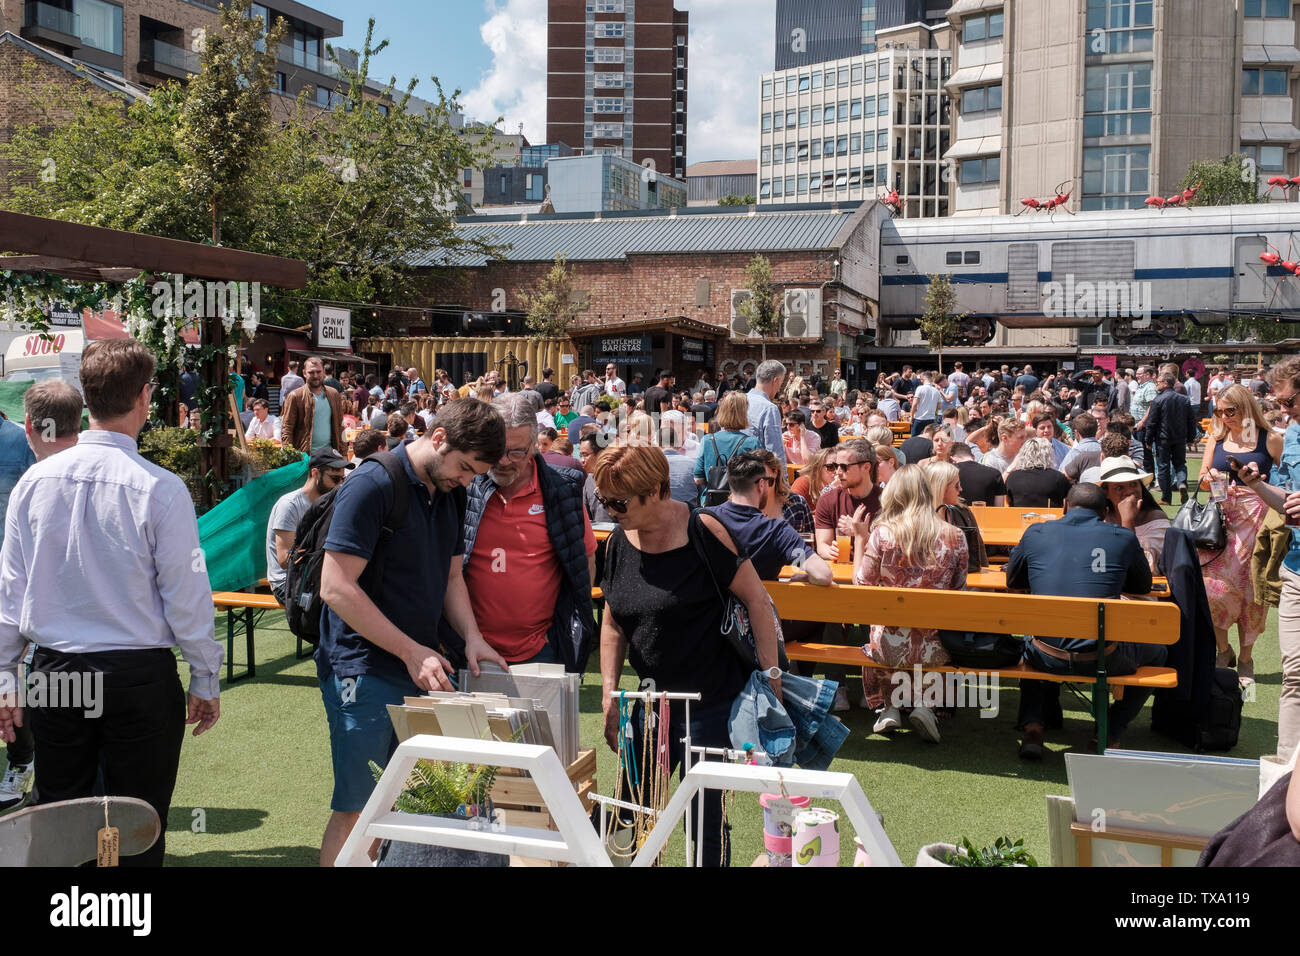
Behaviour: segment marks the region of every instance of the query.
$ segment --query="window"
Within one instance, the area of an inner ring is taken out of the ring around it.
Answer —
[[[1150,52],[1153,48],[1153,0],[1088,0],[1086,25],[1085,48],[1089,55],[1097,55],[1136,52]]]
[[[988,183],[996,184],[999,180],[1000,174],[1000,157],[991,157],[983,159],[977,159],[962,161],[960,165],[960,184],[965,185],[978,185]]]
[[[842,190],[847,188],[847,172],[843,170],[836,171],[835,180],[835,185],[837,189]]]
[[[857,155],[861,153],[861,134],[857,133],[850,134],[850,155]]]
[[[837,119],[842,122],[849,120],[849,114],[848,101],[839,101],[837,111]]]
[[[945,255],[945,265],[962,265],[962,253],[959,251],[948,251]]]
[[[1283,70],[1261,69],[1243,69],[1242,95],[1260,95],[1285,96],[1288,92],[1288,82],[1287,71]]]
[[[287,90],[287,78],[285,72],[276,72],[275,77],[275,82],[272,88],[275,92],[285,93]]]
[[[798,89],[800,92],[809,91],[810,79],[808,75],[804,74],[799,76],[798,81]]]
[[[821,107],[815,106],[811,108],[811,125],[821,125],[823,115],[823,111]]]
[[[769,101],[772,97],[773,89],[773,80],[764,80],[762,84],[762,98]]]
[[[875,145],[875,136],[869,131],[864,134],[862,142],[862,149],[864,153],[874,151]]]
[[[381,115],[385,116],[389,115],[389,106],[385,104],[378,104],[377,108]]]
[[[857,169],[850,171],[848,184],[850,189],[860,188],[861,184],[861,171]]]
[[[976,112],[982,112],[985,108],[985,90],[981,88],[966,89],[962,95],[962,112],[965,114]]]
[[[963,265],[976,265],[980,263],[981,255],[979,251],[968,251],[963,252]]]
[[[986,16],[970,17],[963,22],[963,29],[962,42],[973,42],[988,39],[995,39],[1003,36],[1003,13],[997,12]]]
[[[820,72],[812,73],[811,80],[811,91],[817,91],[821,89],[822,74]]]
[[[887,116],[889,112],[889,104],[888,97],[883,95],[878,98],[877,115],[882,116]]]
[[[316,87],[315,92],[315,104],[323,108],[330,108],[334,100],[334,94],[331,90],[321,87]]]
[[[603,22],[595,24],[595,36],[602,38],[620,38],[624,37],[624,32],[625,24],[617,22]]]
[[[801,161],[809,159],[809,145],[807,141],[798,143],[797,155],[797,159]]]
[[[594,137],[599,139],[618,138],[623,138],[624,123],[596,123],[594,126]]]
[[[840,136],[837,140],[837,155],[842,156],[848,155],[848,135]]]
[[[875,181],[874,170],[872,167],[864,167],[862,170],[862,183],[864,187],[869,187],[873,186]]]
[[[73,7],[74,21],[79,36],[84,44],[92,48],[120,56],[122,52],[122,7],[107,3],[102,0],[74,0]]]
[[[850,77],[850,67],[846,65],[839,68],[838,73],[838,81],[840,86],[845,86],[849,85]]]
[[[878,77],[880,81],[889,81],[890,64],[889,60],[881,60],[878,64]]]
[[[621,47],[600,47],[586,49],[586,62],[593,63],[623,63],[625,58],[625,50]]]
[[[909,261],[909,257],[906,255],[897,255],[896,258],[896,265],[907,265]]]
[[[808,175],[802,175],[798,177],[797,184],[797,191],[802,194],[808,192]]]
[[[1285,169],[1285,146],[1270,146],[1246,145],[1242,147],[1242,152],[1255,162],[1259,173],[1282,173]]]
[[[784,127],[784,111],[778,111],[773,114],[773,130],[782,130]]]
[[[822,149],[822,141],[819,139],[815,139],[811,141],[811,147],[810,158],[814,159],[818,159],[821,157]]]
[[[595,88],[624,88],[624,73],[620,72],[600,72],[593,74]]]
[[[624,0],[592,0],[586,4],[586,12],[607,13],[624,13]]]
[[[1107,208],[1141,208],[1149,187],[1150,146],[1127,146],[1125,147],[1087,148],[1083,150],[1084,162],[1083,185],[1084,207],[1092,209]]]
[[[775,178],[773,181],[773,188],[772,195],[775,197],[780,197],[784,195],[783,186],[784,180],[781,178]]]
[[[761,165],[771,165],[771,154],[772,152],[771,147],[764,146],[761,151]]]
[[[463,169],[463,182],[465,187],[472,187],[473,183],[473,169]]]
[[[1132,63],[1100,67],[1088,66],[1085,72],[1085,101],[1084,136],[1088,138],[1119,135],[1149,135],[1151,130],[1151,65],[1147,63]]]
[[[772,114],[768,113],[763,113],[761,120],[761,132],[770,132],[772,129]]]
[[[760,185],[760,199],[765,199],[770,198],[772,193],[771,191],[772,185],[771,181],[764,179]]]
[[[684,47],[686,42],[685,36],[679,35],[676,39],[676,45],[679,47]]]
[[[876,183],[883,186],[887,184],[887,166],[883,165],[878,165],[876,168]]]
[[[798,117],[800,128],[807,128],[809,125],[809,108],[800,108]]]
[[[796,178],[793,176],[787,176],[785,179],[785,192],[787,196],[795,194],[795,186]]]
[[[888,150],[888,130],[880,130],[877,134],[876,150]]]
[[[785,128],[792,129],[796,127],[797,112],[795,109],[788,109],[785,114]]]
[[[785,162],[792,165],[796,160],[796,152],[797,148],[795,143],[788,143],[785,148]]]
[[[772,154],[772,161],[773,165],[779,165],[783,163],[784,159],[784,148],[781,144],[777,144],[773,147]]]
[[[860,64],[853,64],[851,68],[851,77],[852,83],[857,84],[863,82],[863,66]]]
[[[621,97],[596,97],[594,103],[595,112],[600,113],[620,113],[624,111],[624,99]]]
[[[1291,15],[1291,6],[1292,0],[1245,0],[1244,9],[1245,18],[1262,18],[1289,19]]]
[[[875,115],[875,96],[867,96],[864,101],[863,111],[866,116],[871,116]]]
[[[856,99],[851,101],[850,106],[850,119],[861,119],[863,114],[862,104],[862,100]]]
[[[821,182],[821,176],[816,174],[815,174],[810,177],[809,188],[810,192],[820,192]]]

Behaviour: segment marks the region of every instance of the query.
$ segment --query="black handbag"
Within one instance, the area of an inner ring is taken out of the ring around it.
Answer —
[[[966,539],[968,550],[968,573],[979,573],[988,563],[987,552],[979,529],[977,520],[970,509],[961,505],[944,505],[946,521],[961,530]]]
[[[1211,499],[1203,505],[1198,501],[1200,491],[1199,487],[1191,498],[1181,507],[1171,522],[1173,528],[1188,532],[1197,548],[1210,551],[1223,551],[1227,546],[1226,521],[1222,508],[1218,502]]]
[[[954,666],[978,669],[998,669],[1015,665],[1021,661],[1024,651],[1024,639],[1008,634],[946,630],[939,630],[938,637]]]

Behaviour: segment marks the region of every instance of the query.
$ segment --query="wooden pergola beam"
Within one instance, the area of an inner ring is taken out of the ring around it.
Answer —
[[[0,249],[72,263],[83,269],[130,269],[133,274],[143,271],[178,274],[201,279],[249,282],[290,289],[304,288],[307,281],[306,265],[303,261],[125,231],[109,229],[9,212],[0,212]],[[63,272],[57,266],[47,271]]]
[[[54,272],[71,279],[114,282],[125,282],[140,274],[140,269],[103,267],[90,263],[45,256],[0,256],[0,269],[21,272]]]

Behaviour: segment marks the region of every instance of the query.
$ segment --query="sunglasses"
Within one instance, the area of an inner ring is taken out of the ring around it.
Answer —
[[[849,468],[861,466],[861,460],[849,463],[836,463],[824,465],[826,468],[833,471],[842,471],[847,472]]]
[[[1300,399],[1300,392],[1297,392],[1289,398],[1285,399],[1278,396],[1277,400],[1282,407],[1292,411],[1295,408],[1297,400]]]
[[[1232,407],[1216,407],[1214,413],[1216,417],[1235,417],[1239,414],[1239,409]]]
[[[612,513],[622,514],[626,513],[631,499],[608,499],[596,492],[595,497],[598,503],[608,511]]]

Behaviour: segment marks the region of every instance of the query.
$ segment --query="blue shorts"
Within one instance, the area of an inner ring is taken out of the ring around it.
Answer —
[[[387,704],[401,704],[405,696],[419,696],[422,692],[410,679],[396,680],[386,675],[365,674],[355,677],[340,678],[336,672],[321,682],[321,691],[329,727],[334,780],[331,810],[337,812],[360,813],[376,785],[369,764],[371,760],[385,768],[397,746],[397,738],[387,708]]]

